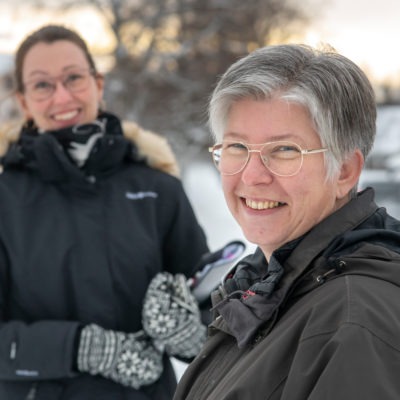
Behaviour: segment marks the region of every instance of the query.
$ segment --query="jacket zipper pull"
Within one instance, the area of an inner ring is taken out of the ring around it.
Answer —
[[[26,397],[26,400],[35,400],[37,392],[37,383],[34,383],[31,387]]]
[[[334,267],[325,273],[316,277],[316,281],[320,284],[323,284],[328,277],[333,273],[340,274],[345,267],[346,266],[346,262],[342,260],[338,259],[337,259],[329,261],[331,262],[328,263]]]
[[[13,360],[16,358],[17,346],[16,342],[12,342],[10,348],[10,359]]]

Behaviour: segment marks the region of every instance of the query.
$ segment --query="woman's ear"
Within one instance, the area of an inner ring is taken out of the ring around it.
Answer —
[[[102,74],[98,73],[97,73],[95,77],[97,89],[98,89],[98,100],[100,105],[103,100],[104,88],[104,77]]]
[[[31,114],[27,105],[26,102],[25,96],[21,93],[19,93],[19,92],[15,94],[16,98],[17,101],[21,110],[24,115],[25,119],[28,120],[32,118]]]
[[[351,155],[346,158],[341,167],[339,176],[337,182],[337,198],[342,199],[347,196],[357,183],[361,174],[364,163],[364,158],[360,150],[356,149]]]

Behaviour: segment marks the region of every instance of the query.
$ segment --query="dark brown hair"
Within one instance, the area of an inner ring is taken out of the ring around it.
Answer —
[[[22,77],[22,73],[23,65],[26,55],[31,48],[35,45],[42,42],[47,43],[52,43],[56,41],[63,40],[70,41],[79,47],[83,51],[90,66],[96,75],[97,73],[95,63],[89,51],[86,43],[78,33],[70,29],[60,25],[46,25],[32,33],[24,39],[17,50],[15,57],[15,70],[14,75],[16,86],[16,90],[19,92],[24,92],[24,87]]]

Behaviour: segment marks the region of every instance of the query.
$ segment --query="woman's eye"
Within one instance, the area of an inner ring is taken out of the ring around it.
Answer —
[[[234,142],[230,143],[226,143],[224,146],[225,149],[230,150],[234,150],[241,151],[239,150],[247,151],[247,147],[243,144],[239,142]]]
[[[271,152],[274,153],[291,153],[289,152],[299,153],[299,149],[295,146],[287,145],[282,145],[284,146],[279,146],[272,149]]]
[[[284,144],[286,145],[280,145],[272,148],[269,153],[270,157],[276,158],[289,159],[297,158],[299,157],[301,153],[300,149],[296,146],[292,145],[288,145]]]
[[[52,83],[48,81],[38,81],[33,85],[34,89],[47,89],[52,87]]]
[[[72,82],[82,79],[82,75],[75,73],[73,74],[71,74],[66,77],[65,81],[68,82]]]

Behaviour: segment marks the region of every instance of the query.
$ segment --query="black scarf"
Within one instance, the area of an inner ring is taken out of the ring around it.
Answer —
[[[26,124],[22,131],[22,135],[37,136],[44,134],[48,134],[54,137],[61,145],[68,157],[79,167],[84,167],[91,153],[101,139],[107,134],[123,136],[123,134],[119,118],[110,113],[101,112],[93,122],[89,123],[76,125],[57,130],[52,130],[46,131],[40,130],[31,122]]]
[[[248,257],[238,264],[233,275],[226,280],[219,290],[223,293],[222,297],[222,301],[214,305],[213,309],[217,310],[223,318],[231,333],[236,338],[239,347],[243,347],[251,341],[261,326],[266,322],[270,320],[283,298],[283,292],[287,290],[278,286],[284,273],[283,264],[294,248],[301,239],[301,237],[285,245],[273,253],[268,263],[258,247],[255,254]]]
[[[45,132],[55,137],[73,161],[79,167],[83,167],[85,164],[91,152],[100,138],[101,138],[107,133],[122,134],[120,123],[117,117],[109,113],[101,112],[97,119],[90,123],[76,125],[62,129],[53,131]]]
[[[8,167],[23,165],[28,168],[40,171],[43,178],[48,181],[56,181],[68,179],[72,176],[79,179],[83,178],[86,183],[86,176],[110,173],[119,167],[123,160],[128,160],[137,163],[145,163],[145,159],[140,155],[137,148],[133,142],[125,138],[120,121],[117,117],[109,113],[102,112],[94,122],[77,127],[71,127],[53,131],[39,132],[37,127],[31,121],[22,126],[20,138],[17,142],[11,145],[9,150],[2,160],[3,164]],[[68,151],[73,143],[85,142],[95,135],[99,135],[91,144],[87,160],[83,160],[83,165],[79,168]]]

